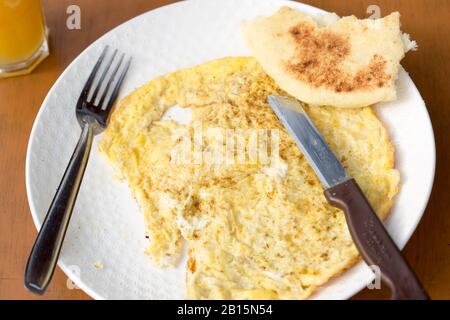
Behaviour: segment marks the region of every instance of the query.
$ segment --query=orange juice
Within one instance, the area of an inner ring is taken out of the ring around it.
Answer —
[[[0,0],[0,66],[16,64],[28,60],[40,48],[45,39],[45,30],[44,21],[41,8],[40,0]]]

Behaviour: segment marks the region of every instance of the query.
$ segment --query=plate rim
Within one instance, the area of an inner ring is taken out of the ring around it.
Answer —
[[[115,32],[120,28],[153,12],[161,10],[166,10],[172,7],[188,5],[197,2],[204,2],[207,0],[185,0],[168,4],[142,13],[126,21],[107,31],[81,51],[67,66],[52,85],[40,106],[33,123],[29,137],[26,151],[25,174],[25,181],[28,204],[35,228],[39,231],[41,226],[31,191],[30,170],[31,152],[36,135],[37,125],[42,117],[45,108],[59,83],[72,68],[85,54],[99,43],[108,35]],[[426,125],[429,129],[430,137],[433,143],[430,145],[432,153],[428,155],[431,163],[431,171],[429,177],[427,192],[420,207],[420,215],[418,215],[407,234],[405,242],[399,245],[400,249],[404,248],[411,238],[424,215],[426,209],[428,205],[434,185],[436,162],[436,150],[434,130],[430,116],[424,100],[411,77],[407,74],[412,89],[417,93],[421,100],[421,103],[426,115]],[[98,293],[95,289],[89,286],[62,261],[58,259],[58,265],[68,278],[72,281],[82,290],[92,298],[98,300],[105,300],[107,298]],[[330,13],[320,8],[304,3],[287,0],[265,0],[272,2],[289,5],[297,9],[305,8],[322,13]],[[354,286],[354,289],[349,291],[345,299],[349,299],[363,289],[366,285],[361,283],[361,286]],[[362,261],[361,260],[348,269],[343,271],[344,273],[352,268]]]

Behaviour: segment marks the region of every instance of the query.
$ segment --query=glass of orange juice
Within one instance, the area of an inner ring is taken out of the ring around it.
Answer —
[[[0,0],[0,78],[29,73],[49,54],[47,39],[47,32],[41,6],[40,0]]]

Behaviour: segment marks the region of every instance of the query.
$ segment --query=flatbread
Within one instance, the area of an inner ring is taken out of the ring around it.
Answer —
[[[409,41],[409,36],[402,34],[400,30],[400,16],[397,11],[381,19],[374,20],[370,19],[359,20],[354,16],[345,17],[340,19],[335,15],[315,19],[288,7],[283,7],[271,17],[260,17],[248,22],[243,23],[243,29],[248,46],[263,68],[276,82],[279,86],[293,96],[304,102],[314,105],[329,105],[339,107],[363,107],[379,102],[396,100],[396,82],[400,61],[408,50],[414,47],[415,43]]]

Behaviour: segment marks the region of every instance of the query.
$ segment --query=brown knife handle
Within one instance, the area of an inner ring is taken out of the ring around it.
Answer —
[[[343,210],[345,214],[348,226],[353,239],[363,258],[368,265],[375,265],[380,268],[381,278],[392,290],[392,299],[406,299],[423,300],[430,299],[410,267],[395,244],[354,179],[349,180],[325,190],[324,194],[330,204]]]

